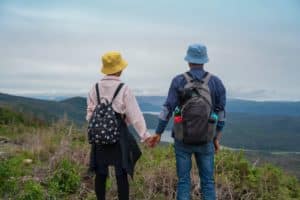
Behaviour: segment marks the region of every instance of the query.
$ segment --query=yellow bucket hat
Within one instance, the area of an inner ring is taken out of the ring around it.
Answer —
[[[119,52],[115,51],[111,51],[106,53],[102,56],[102,67],[101,72],[104,74],[113,74],[123,70],[127,67],[128,64],[126,60],[124,60]]]

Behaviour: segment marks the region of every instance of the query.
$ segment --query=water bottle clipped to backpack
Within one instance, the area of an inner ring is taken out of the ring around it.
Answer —
[[[213,137],[215,134],[215,132],[218,120],[218,116],[217,113],[213,112],[212,112],[208,121],[208,130],[211,134],[212,132]]]
[[[173,127],[174,135],[176,139],[182,141],[183,139],[183,119],[181,113],[181,109],[178,107],[177,106],[174,112],[174,123]]]

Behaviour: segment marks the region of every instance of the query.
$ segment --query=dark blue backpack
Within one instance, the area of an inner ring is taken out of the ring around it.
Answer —
[[[112,104],[115,98],[118,94],[124,84],[120,83],[115,92],[111,101],[111,102],[104,98],[100,98],[98,83],[96,85],[97,100],[97,104],[93,112],[93,114],[89,122],[88,127],[88,140],[90,144],[103,145],[115,144],[115,143],[119,142],[120,138],[120,125],[121,115],[113,110]]]

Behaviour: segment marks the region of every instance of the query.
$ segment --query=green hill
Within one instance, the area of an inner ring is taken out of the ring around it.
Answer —
[[[222,143],[227,146],[231,147],[257,150],[276,151],[291,151],[300,152],[300,148],[299,144],[300,138],[300,117],[286,116],[267,116],[250,114],[240,113],[229,113],[228,115],[227,122]]]
[[[55,101],[34,99],[23,97],[4,94],[0,93],[0,106],[5,106],[10,108],[15,111],[28,114],[36,117],[42,120],[49,121],[55,121],[62,118],[67,116],[70,119],[79,124],[83,124],[84,122],[86,109],[85,106],[84,98],[73,98],[59,102]]]

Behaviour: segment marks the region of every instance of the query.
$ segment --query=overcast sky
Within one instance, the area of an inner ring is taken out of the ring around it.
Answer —
[[[100,78],[101,55],[107,51],[114,50],[120,50],[129,64],[122,78],[134,91],[136,95],[166,95],[172,77],[187,70],[187,65],[183,60],[188,44],[199,42],[207,45],[210,62],[204,67],[222,79],[227,89],[229,97],[260,100],[300,100],[300,0],[248,0],[204,1],[196,0],[192,1],[158,0],[146,1],[134,0],[118,1],[114,0],[104,1],[71,1],[53,0],[49,1],[35,0],[18,1],[10,0],[0,0],[0,92],[22,95],[85,95],[93,84]]]

